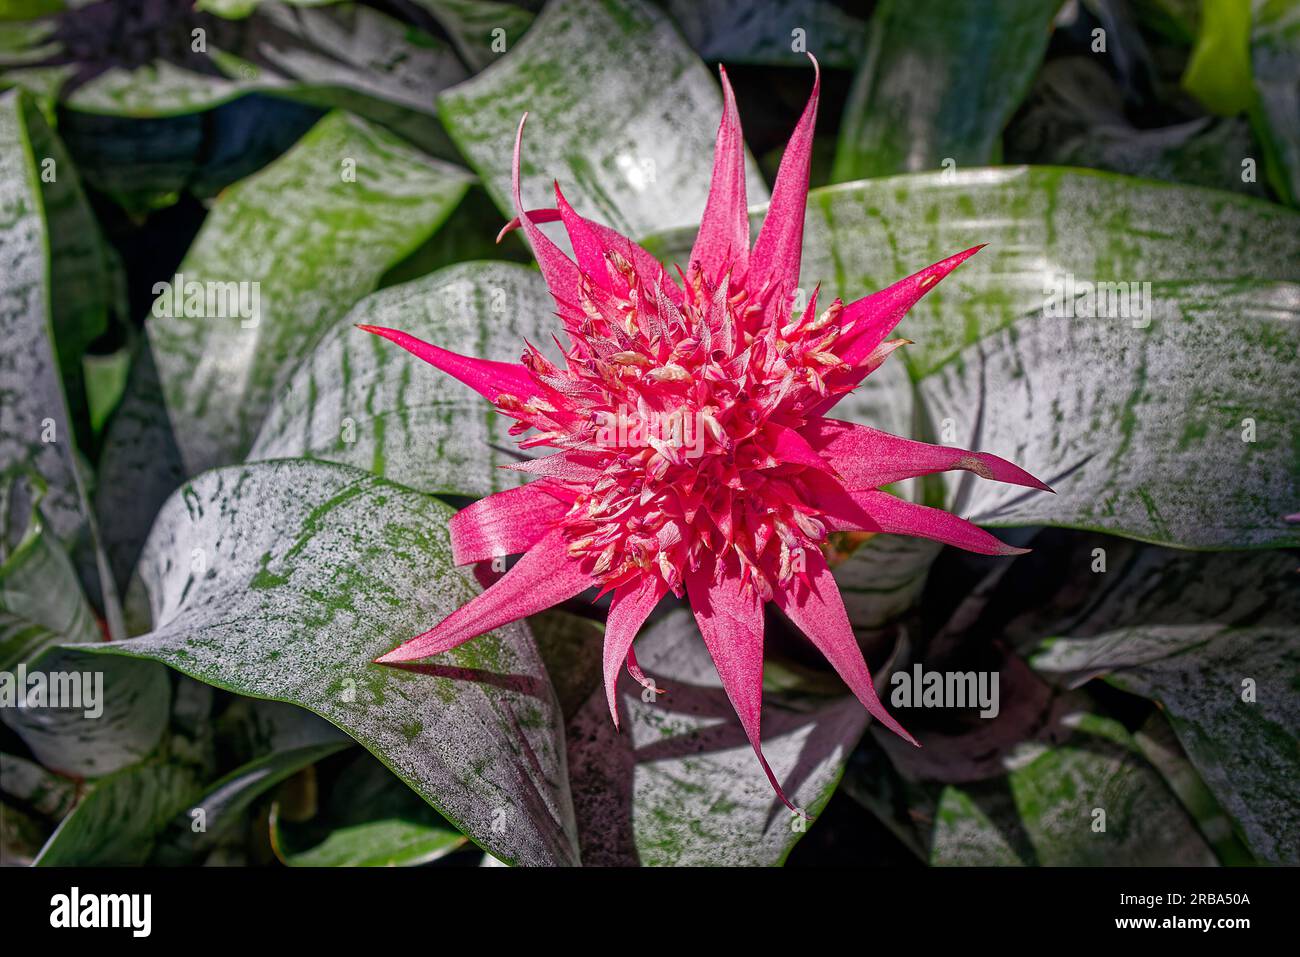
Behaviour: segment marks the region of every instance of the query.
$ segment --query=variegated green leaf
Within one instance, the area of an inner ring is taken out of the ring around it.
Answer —
[[[192,770],[175,764],[149,762],[119,771],[95,783],[73,812],[67,816],[45,845],[35,862],[37,866],[78,866],[82,867],[140,865],[147,861],[155,837],[167,820],[182,810],[197,791],[198,785]]]
[[[89,343],[105,331],[115,300],[115,277],[73,168],[42,117],[25,95],[13,92],[0,95],[0,257],[6,265],[0,279],[0,339],[7,344],[0,360],[0,479],[5,483],[10,515],[30,516],[34,497],[40,496],[44,527],[67,548],[74,549],[82,581],[101,602],[111,628],[120,629],[116,595],[110,583],[102,580],[95,524],[89,507],[76,430],[90,431],[81,362]],[[38,478],[13,485],[19,471]]]
[[[1135,742],[1149,762],[1155,767],[1195,821],[1203,837],[1214,849],[1221,863],[1227,866],[1249,865],[1256,861],[1234,832],[1231,820],[1204,782],[1184,751],[1164,714],[1155,710],[1133,735]]]
[[[1300,391],[1300,284],[1253,282],[1161,285],[1150,290],[1146,317],[1026,318],[976,343],[921,381],[920,392],[943,441],[969,448],[988,448],[1022,465],[1054,487],[1056,495],[1026,494],[970,477],[945,476],[956,509],[979,524],[990,526],[1058,525],[1099,530],[1147,541],[1195,548],[1272,547],[1300,544],[1300,530],[1284,521],[1300,497],[1300,462],[1293,439],[1294,397]]]
[[[1256,104],[1252,117],[1255,129],[1267,152],[1266,174],[1278,195],[1292,206],[1300,205],[1300,6],[1292,0],[1252,0],[1253,18],[1250,42],[1250,55]]]
[[[92,647],[94,651],[159,660],[191,676],[237,693],[290,702],[314,711],[355,738],[474,840],[505,860],[521,863],[573,864],[577,857],[559,710],[530,636],[517,625],[470,642],[434,663],[403,669],[373,665],[374,658],[437,622],[475,593],[469,575],[453,571],[446,528],[452,510],[434,499],[343,466],[320,462],[282,461],[209,471],[183,487],[162,510],[143,555],[133,599],[147,602],[153,630],[140,638]]]
[[[371,294],[328,332],[293,375],[271,409],[248,457],[252,459],[307,456],[357,466],[417,490],[481,496],[520,483],[525,474],[497,468],[522,457],[508,431],[511,423],[468,387],[385,341],[355,328],[355,324],[395,327],[455,352],[502,361],[518,361],[526,339],[545,349],[558,326],[553,304],[538,270],[512,263],[471,262],[452,266],[425,277]]]
[[[432,14],[448,34],[461,58],[475,71],[481,70],[510,50],[529,27],[534,19],[534,13],[522,6],[500,0],[413,0]]]
[[[1259,859],[1273,863],[1300,863],[1300,815],[1290,783],[1300,771],[1300,713],[1293,680],[1300,671],[1300,635],[1293,617],[1289,622],[1236,628],[1217,622],[1127,628],[1087,638],[1063,638],[1052,642],[1034,663],[1041,671],[1081,676],[1103,675],[1122,689],[1159,700],[1183,747],[1214,795],[1237,823],[1246,842]]]
[[[1195,866],[1215,864],[1214,855],[1157,772],[1145,760],[1129,734],[1118,722],[1090,714],[1079,714],[1072,737],[1058,746],[1028,748],[1006,779],[943,789],[935,817],[930,861],[935,865],[994,866],[1035,864],[1048,866],[1137,865]]]
[[[0,708],[0,720],[18,735],[41,764],[52,770],[78,777],[101,777],[138,763],[154,753],[167,727],[172,687],[165,668],[145,662],[107,659],[68,650],[52,649],[25,667],[30,685],[40,679],[47,690],[57,688],[61,706]],[[109,645],[77,646],[98,649]],[[14,672],[15,686],[20,672]]]
[[[919,3],[908,0],[880,0],[873,15],[863,55],[845,111],[832,179],[840,181],[931,169],[986,165],[1001,158],[1001,131],[1024,98],[1043,59],[1061,0],[969,0],[959,5]]]
[[[622,731],[612,725],[603,687],[597,689],[569,725],[573,788],[585,864],[602,865],[780,865],[810,823],[791,814],[774,794],[740,726],[691,615],[687,610],[675,610],[647,629],[637,640],[637,657],[646,674],[667,693],[648,703],[650,695],[624,675],[618,694]],[[792,801],[815,817],[835,790],[850,751],[865,729],[869,717],[859,702],[849,695],[829,697],[767,692],[764,698],[763,722],[764,754]]]
[[[146,328],[149,335],[102,459],[100,507],[119,577],[127,573],[155,511],[180,477],[241,459],[250,447],[264,416],[298,363],[353,304],[375,287],[382,273],[420,244],[445,219],[467,188],[468,174],[419,154],[390,133],[337,112],[322,120],[288,155],[222,194],[178,270],[182,282],[162,291]],[[199,300],[185,306],[191,289],[199,290]],[[207,306],[202,293],[220,294]]]
[[[0,753],[0,795],[11,798],[45,818],[59,820],[74,806],[76,799],[76,785],[72,780],[56,775],[34,762],[8,754]]]
[[[0,540],[0,671],[12,671],[18,663],[35,659],[43,650],[61,642],[89,642],[100,637],[93,610],[86,599],[64,546],[48,532],[38,505],[33,505],[25,529],[15,530],[17,540],[11,545],[6,536]],[[14,475],[14,485],[20,484]]]
[[[641,0],[555,0],[547,5],[512,53],[473,78],[442,93],[438,100],[439,114],[456,144],[477,170],[501,210],[514,212],[510,194],[512,150],[517,126],[526,110],[531,116],[524,143],[521,180],[524,203],[530,208],[553,205],[552,180],[559,180],[569,201],[582,213],[631,236],[674,225],[699,222],[707,195],[721,95],[709,72],[664,15]],[[763,202],[768,194],[751,161],[747,186],[750,202]]]
[[[5,26],[5,32],[34,30],[28,55],[0,55],[0,66],[9,66],[2,79],[52,91],[71,109],[95,114],[136,117],[164,117],[206,110],[250,92],[270,92],[329,105],[347,106],[350,99],[432,116],[434,93],[466,75],[449,46],[376,10],[358,4],[339,3],[315,9],[306,4],[267,1],[238,23],[208,13],[199,5],[183,3],[155,4],[149,14],[110,3],[90,4],[35,23]],[[63,64],[65,37],[78,39],[75,64]],[[125,48],[118,38],[129,25],[133,43]]]
[[[320,743],[274,752],[235,769],[204,789],[178,816],[159,829],[159,836],[152,855],[152,862],[163,866],[201,863],[205,855],[225,839],[229,839],[245,821],[245,815],[256,800],[302,769],[347,747],[351,742],[344,734],[336,732]]]

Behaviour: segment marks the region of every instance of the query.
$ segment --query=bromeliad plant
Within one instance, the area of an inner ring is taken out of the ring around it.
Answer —
[[[822,549],[833,530],[917,535],[986,555],[1023,554],[956,515],[896,498],[881,487],[940,471],[965,470],[987,479],[1050,491],[1043,483],[999,456],[918,442],[827,416],[838,402],[908,340],[886,338],[916,301],[981,247],[965,250],[848,306],[837,299],[819,313],[815,289],[802,311],[794,311],[820,78],[815,58],[813,90],[781,162],[769,209],[751,250],[746,198],[744,143],[735,98],[725,70],[720,71],[724,97],[707,206],[680,285],[650,254],[623,235],[579,216],[555,185],[555,209],[524,211],[519,172],[525,117],[519,124],[513,156],[513,196],[518,219],[541,267],[569,341],[560,367],[530,343],[518,365],[457,355],[398,330],[362,325],[473,388],[516,422],[511,434],[534,432],[520,446],[560,450],[514,467],[538,477],[528,485],[488,496],[458,513],[449,526],[458,564],[525,553],[503,578],[434,627],[377,660],[404,663],[449,651],[465,641],[574,597],[592,586],[612,595],[604,642],[603,675],[611,718],[619,724],[615,685],[622,662],[641,685],[658,690],[637,664],[632,642],[664,595],[687,596],[708,651],[764,772],[782,800],[794,809],[761,751],[764,605],[773,601],[823,654],[866,709],[894,733],[917,743],[882,706]],[[577,259],[571,261],[537,226],[543,220],[562,221]]]
[[[1295,111],[1300,42],[1294,3],[1236,4],[1233,17],[1150,16],[1050,0],[874,4],[869,22],[833,2],[708,4],[637,0],[498,2],[47,0],[0,19],[0,703],[19,673],[104,673],[103,715],[0,707],[0,864],[428,864],[441,857],[525,864],[1141,864],[1300,863],[1300,807],[1277,783],[1300,777],[1299,655],[1294,397],[1300,390],[1300,238]],[[937,678],[997,700],[928,700]],[[256,291],[255,317],[223,311],[233,289]],[[523,205],[555,177],[566,188],[541,210]],[[154,311],[159,282],[185,308]],[[1101,286],[1137,292],[1117,311]],[[451,376],[427,374],[394,341]],[[1092,50],[1101,27],[1114,54]]]

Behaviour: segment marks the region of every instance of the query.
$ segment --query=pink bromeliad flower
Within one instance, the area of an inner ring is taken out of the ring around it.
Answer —
[[[458,512],[449,526],[455,558],[461,564],[524,553],[504,577],[432,628],[377,660],[393,664],[431,656],[596,587],[612,594],[603,654],[605,688],[613,721],[619,723],[615,687],[621,663],[642,685],[655,688],[636,664],[632,641],[654,607],[668,592],[687,597],[727,694],[771,784],[793,810],[762,753],[760,740],[765,602],[775,603],[824,655],[869,713],[903,738],[916,742],[881,705],[821,547],[832,530],[918,535],[987,555],[1021,553],[959,517],[889,495],[880,486],[952,468],[1040,490],[1046,485],[995,455],[921,443],[828,417],[827,412],[907,339],[885,339],[915,302],[980,247],[962,252],[847,306],[837,299],[819,313],[816,292],[803,312],[794,314],[819,78],[782,160],[768,213],[752,249],[746,208],[744,146],[734,96],[723,70],[724,111],[717,138],[710,192],[687,272],[675,280],[641,246],[573,211],[556,185],[556,208],[527,212],[520,200],[521,121],[513,155],[513,196],[518,219],[533,249],[569,340],[561,367],[528,344],[518,365],[461,356],[392,329],[363,326],[462,381],[514,420],[512,435],[535,430],[520,446],[559,450],[512,467],[536,476],[528,485],[489,496]],[[577,260],[570,260],[537,226],[538,221],[562,221]]]

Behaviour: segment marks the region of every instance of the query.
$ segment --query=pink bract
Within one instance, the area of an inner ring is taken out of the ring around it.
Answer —
[[[557,450],[514,467],[535,476],[529,484],[479,500],[453,517],[450,530],[456,562],[468,563],[524,553],[500,580],[432,628],[377,660],[391,664],[432,656],[596,586],[612,595],[604,648],[604,679],[612,719],[619,723],[614,684],[623,663],[643,685],[654,687],[636,665],[632,641],[653,608],[668,592],[687,597],[728,696],[773,788],[793,810],[762,753],[760,735],[765,607],[771,600],[819,649],[872,716],[909,741],[916,742],[882,706],[821,547],[832,530],[917,535],[987,555],[1021,553],[958,516],[898,499],[879,488],[902,479],[953,469],[1036,489],[1048,488],[1028,473],[995,455],[927,444],[827,417],[833,406],[907,340],[886,338],[913,304],[979,248],[968,249],[847,306],[837,299],[819,312],[816,291],[805,309],[794,314],[819,78],[782,159],[768,212],[752,249],[746,203],[744,146],[734,95],[722,70],[724,102],[709,196],[686,273],[674,279],[649,253],[622,235],[580,216],[555,188],[555,209],[526,212],[519,193],[521,120],[513,154],[513,194],[518,220],[533,250],[569,339],[559,366],[528,343],[519,365],[464,357],[391,329],[363,326],[462,381],[512,419],[522,447]],[[567,231],[575,258],[565,255],[536,224],[559,219]]]

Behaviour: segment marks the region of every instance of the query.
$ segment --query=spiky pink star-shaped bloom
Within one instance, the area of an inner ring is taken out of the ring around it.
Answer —
[[[364,326],[462,381],[514,420],[513,435],[535,430],[521,445],[559,450],[513,467],[536,476],[529,484],[482,499],[454,516],[450,529],[455,560],[461,564],[524,553],[502,578],[442,622],[377,660],[393,664],[434,655],[597,586],[612,595],[604,646],[604,679],[611,715],[618,724],[615,684],[621,663],[645,686],[654,687],[636,665],[632,640],[656,604],[669,592],[687,596],[723,686],[772,785],[792,809],[762,753],[760,740],[765,602],[773,601],[822,653],[873,717],[915,743],[881,704],[821,547],[831,530],[919,535],[979,553],[1004,556],[1021,552],[948,512],[903,501],[879,489],[902,479],[953,469],[1042,490],[1047,486],[998,456],[917,442],[826,416],[835,404],[907,340],[885,338],[919,298],[980,247],[964,251],[847,306],[836,300],[819,313],[815,296],[802,312],[794,313],[819,79],[784,155],[766,218],[751,249],[746,205],[744,147],[734,97],[723,70],[724,112],[719,129],[710,192],[687,272],[677,282],[644,248],[575,212],[556,186],[556,208],[526,212],[519,194],[521,123],[515,145],[513,191],[518,218],[537,258],[569,339],[560,367],[529,344],[518,365],[460,356],[395,330]],[[562,221],[577,260],[569,259],[537,226],[538,221]]]

